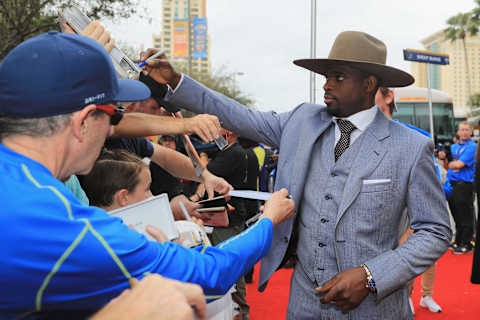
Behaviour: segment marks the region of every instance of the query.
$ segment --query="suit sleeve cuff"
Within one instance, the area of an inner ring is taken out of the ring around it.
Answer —
[[[165,100],[168,100],[168,98],[175,94],[179,87],[182,85],[184,77],[184,75],[182,72],[181,77],[175,89],[172,89],[168,84],[168,89],[166,94],[165,95]]]

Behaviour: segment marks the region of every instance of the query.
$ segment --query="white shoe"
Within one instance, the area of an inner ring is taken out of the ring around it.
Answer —
[[[409,304],[412,314],[415,315],[415,313],[412,299],[409,297]]]
[[[428,308],[430,311],[435,313],[440,312],[442,311],[440,306],[435,302],[431,296],[425,296],[421,298],[420,302],[420,306],[424,308]]]

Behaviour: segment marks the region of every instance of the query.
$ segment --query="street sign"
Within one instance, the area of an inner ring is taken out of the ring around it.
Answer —
[[[428,95],[429,113],[430,129],[431,137],[435,142],[434,129],[433,113],[432,98],[431,88],[430,69],[430,64],[445,65],[449,65],[449,55],[436,52],[411,49],[403,49],[404,56],[404,60],[422,63],[427,63],[426,70],[427,68],[427,79]]]
[[[423,63],[427,63],[445,65],[449,65],[449,55],[430,51],[426,51],[410,49],[403,49],[404,56],[404,60],[418,62]]]

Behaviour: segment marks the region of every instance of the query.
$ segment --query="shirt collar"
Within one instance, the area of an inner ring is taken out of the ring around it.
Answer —
[[[470,143],[472,140],[473,139],[469,138],[464,142],[461,142],[459,139],[458,144],[461,145],[462,145]]]
[[[364,131],[370,124],[374,119],[378,109],[376,105],[368,109],[361,111],[351,115],[348,117],[338,118],[340,117],[333,117],[333,118],[335,122],[336,123],[338,119],[347,120],[351,122],[355,127],[361,131]]]

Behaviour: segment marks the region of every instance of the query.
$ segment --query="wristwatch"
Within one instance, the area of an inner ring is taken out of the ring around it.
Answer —
[[[361,265],[361,266],[364,270],[367,278],[366,285],[365,285],[368,290],[373,293],[375,293],[377,292],[376,285],[375,280],[374,282],[373,276],[371,272],[368,267],[364,264]]]

